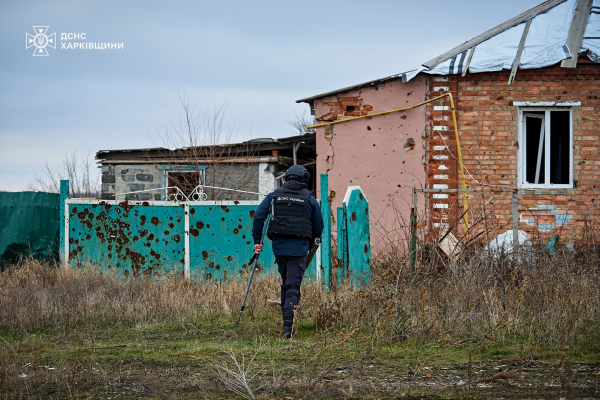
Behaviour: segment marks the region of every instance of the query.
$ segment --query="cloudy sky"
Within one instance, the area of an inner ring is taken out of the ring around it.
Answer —
[[[235,125],[236,141],[259,137],[281,137],[294,134],[288,123],[298,113],[308,112],[308,106],[294,103],[300,98],[409,70],[464,41],[538,4],[542,0],[485,0],[357,1],[353,0],[205,1],[23,1],[1,0],[0,5],[0,190],[23,191],[48,162],[51,167],[59,166],[67,154],[92,155],[99,149],[143,148],[161,146],[161,132],[181,118],[179,95],[185,93],[197,110],[204,112],[226,104],[226,119]],[[46,34],[56,33],[57,49],[48,48],[49,57],[32,57],[34,48],[25,49],[26,33],[33,34],[33,26],[50,26]],[[86,33],[86,40],[69,40],[62,43],[123,43],[123,50],[60,49],[61,33]]]

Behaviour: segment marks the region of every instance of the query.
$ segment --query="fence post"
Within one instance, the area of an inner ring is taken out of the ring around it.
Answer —
[[[338,262],[337,277],[337,284],[341,285],[343,277],[347,272],[348,262],[347,228],[346,218],[346,208],[344,203],[343,206],[337,208],[337,251],[339,263]]]
[[[370,282],[371,278],[371,259],[369,218],[368,200],[359,186],[349,187],[344,200],[346,207],[347,240],[348,246],[348,267],[350,279],[352,285],[359,288]]]
[[[190,248],[190,209],[189,202],[185,202],[184,207],[184,253],[185,251],[184,258],[184,278],[189,280],[191,275],[190,270],[190,253],[191,255]]]
[[[324,225],[321,244],[321,263],[322,275],[321,273],[322,284],[324,288],[329,288],[331,279],[331,205],[329,201],[328,176],[327,174],[320,174],[320,191],[321,209]]]
[[[414,277],[416,265],[417,239],[417,194],[415,189],[413,189],[413,207],[411,208],[410,221],[410,244],[409,248],[410,254],[410,260],[411,272]]]
[[[60,180],[60,198],[59,210],[60,216],[59,251],[59,260],[65,263],[68,250],[65,246],[68,246],[68,241],[66,244],[65,235],[69,233],[65,231],[65,226],[67,217],[68,207],[65,200],[69,199],[69,180]]]

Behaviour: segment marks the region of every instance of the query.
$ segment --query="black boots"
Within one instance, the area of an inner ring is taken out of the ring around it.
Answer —
[[[291,338],[295,333],[293,330],[293,319],[284,319],[283,324],[283,334],[285,338]]]

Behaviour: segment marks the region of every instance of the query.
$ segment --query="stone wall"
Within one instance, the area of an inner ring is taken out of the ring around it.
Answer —
[[[223,163],[209,165],[205,171],[206,185],[253,192],[259,192],[259,164],[255,163],[250,164],[238,163],[229,164]],[[258,200],[258,195],[225,190],[207,188],[206,192],[208,196],[208,200]]]
[[[157,200],[162,200],[162,195],[160,190],[148,192],[123,195],[118,193],[125,193],[144,190],[161,188],[161,172],[155,165],[112,165],[110,166],[102,166],[102,198],[110,200],[138,200],[142,201]]]
[[[158,201],[163,200],[162,191],[158,190],[149,192],[126,194],[118,194],[151,189],[159,189],[166,183],[162,181],[162,172],[156,165],[103,165],[102,170],[102,199],[113,200],[131,200],[148,201],[153,200]],[[262,193],[269,188],[275,188],[274,165],[253,163],[249,164],[238,163],[226,164],[211,164],[205,169],[206,185]],[[257,200],[259,195],[218,189],[207,189],[208,200]],[[268,185],[270,179],[272,184]]]
[[[258,166],[258,184],[259,186],[260,200],[264,199],[268,194],[272,192],[276,189],[276,185],[275,174],[276,169],[274,164],[260,163]]]

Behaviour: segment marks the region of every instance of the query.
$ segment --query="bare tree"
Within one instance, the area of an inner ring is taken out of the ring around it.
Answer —
[[[179,122],[176,124],[171,122],[170,127],[166,129],[164,134],[159,136],[165,147],[178,150],[189,149],[193,152],[204,146],[216,145],[222,143],[231,143],[232,139],[235,135],[237,128],[234,123],[225,118],[226,108],[226,103],[214,108],[212,112],[208,111],[203,113],[190,104],[190,98],[184,94],[179,94],[180,103],[183,109]]]
[[[97,198],[100,192],[100,177],[97,169],[90,160],[90,153],[85,157],[79,158],[75,150],[72,155],[66,155],[61,167],[53,168],[46,162],[41,175],[35,175],[33,183],[29,184],[28,189],[35,191],[41,191],[53,193],[60,193],[60,180],[70,180],[70,196],[77,198]]]
[[[309,132],[313,133],[316,132],[316,128],[308,129],[309,126],[315,125],[316,121],[315,117],[312,115],[306,115],[305,110],[301,115],[295,110],[295,119],[287,121],[289,125],[293,127],[293,131],[296,133],[304,133]]]
[[[179,94],[179,98],[183,111],[178,123],[173,123],[159,136],[163,146],[167,148],[159,158],[148,158],[158,166],[158,162],[186,166],[184,171],[169,171],[169,186],[176,186],[188,196],[200,184],[208,186],[255,192],[257,185],[252,185],[253,179],[258,177],[258,166],[250,160],[258,152],[258,145],[251,142],[236,144],[232,143],[237,133],[237,125],[226,117],[226,103],[210,111],[202,112],[190,103],[189,96]],[[254,195],[214,188],[205,188],[209,200],[219,200],[228,199],[233,200],[256,199]]]

